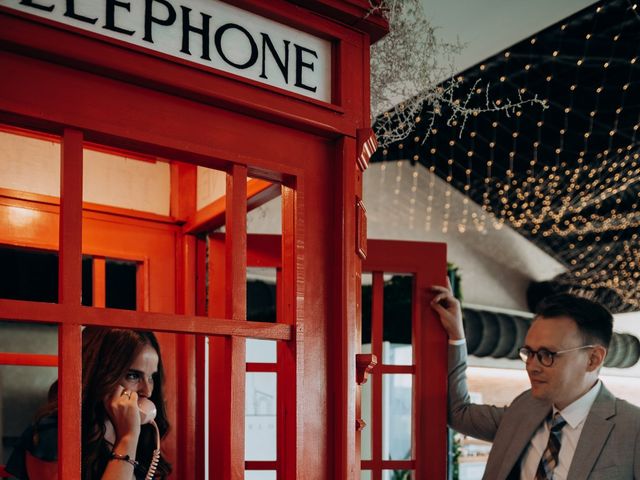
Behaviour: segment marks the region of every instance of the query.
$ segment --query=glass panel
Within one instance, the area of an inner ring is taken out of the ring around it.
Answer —
[[[276,471],[257,471],[245,471],[245,480],[276,480],[277,476],[276,475]]]
[[[265,268],[247,267],[247,319],[253,321],[268,322],[275,323],[277,311],[276,284],[276,272],[275,268]]]
[[[0,252],[0,292],[0,298],[56,303],[58,299],[58,252],[41,251],[1,247]]]
[[[362,470],[361,473],[361,480],[371,480],[371,471],[369,470]]]
[[[412,365],[412,288],[413,276],[407,275],[394,274],[389,278],[386,274],[384,285],[383,350],[383,363],[390,365]]]
[[[89,256],[83,255],[82,262],[82,298],[81,302],[83,306],[93,306],[93,259]]]
[[[403,460],[412,458],[411,448],[412,442],[412,384],[413,376],[409,374],[385,374],[383,378],[383,450],[382,459]]]
[[[100,146],[93,146],[83,150],[84,165],[83,194],[84,201],[99,205],[143,212],[166,216],[170,215],[170,202],[171,178],[170,163],[159,159],[130,152],[119,151],[112,148]]]
[[[60,166],[61,148],[60,139],[52,135],[23,131],[0,125],[0,171],[4,172],[0,178],[0,188],[8,189],[18,192],[25,192],[59,198],[60,184]]]
[[[411,470],[382,470],[382,480],[411,480],[411,474],[414,472]]]
[[[137,457],[144,469],[148,468],[148,460],[156,446],[156,437],[155,428],[151,425],[153,406],[157,407],[155,421],[162,435],[169,429],[177,429],[178,425],[169,422],[166,409],[161,407],[167,403],[167,384],[175,384],[174,372],[170,372],[172,378],[166,379],[168,372],[162,368],[170,359],[166,352],[162,352],[157,336],[152,332],[92,326],[86,326],[82,332],[83,358],[90,360],[83,364],[83,375],[85,386],[83,394],[87,400],[82,408],[93,408],[95,413],[102,410],[103,398],[120,394],[126,397],[122,400],[127,402],[125,391],[137,392],[142,424],[141,433],[137,447]],[[83,455],[91,455],[89,448],[86,443],[83,447]],[[162,460],[157,471],[166,470]],[[94,478],[101,478],[103,472],[97,471]],[[116,384],[112,387],[105,389],[112,380]],[[160,334],[163,340],[167,338],[166,334]],[[189,384],[191,379],[185,379]],[[182,421],[181,417],[175,421]]]
[[[49,392],[51,387],[57,378],[57,367],[49,367],[0,365],[0,440],[0,464],[6,464],[8,458],[25,429],[32,425],[36,412],[47,403]],[[0,322],[0,352],[5,352],[56,355],[58,342],[57,327],[53,326],[22,322]],[[55,395],[54,389],[51,395]],[[46,441],[47,436],[43,434]]]
[[[269,234],[282,235],[282,197],[278,195],[264,204],[249,211],[247,217],[247,232],[253,234]],[[254,181],[257,179],[249,179]],[[257,180],[263,182],[263,180]]]
[[[246,373],[245,416],[245,460],[276,460],[277,442],[277,432],[276,428],[277,418],[277,375],[273,373]]]
[[[136,292],[137,266],[136,262],[132,262],[108,259],[105,266],[105,281],[106,307],[132,310],[136,310]]]
[[[56,252],[7,247],[0,247],[0,263],[3,267],[0,271],[0,298],[56,303],[58,296],[58,253]],[[91,258],[83,256],[82,263],[82,304],[88,306],[92,304],[92,265]]]
[[[17,321],[0,321],[0,352],[24,353],[28,353],[52,355],[57,355],[58,343],[58,330],[56,325],[51,325],[34,323]]]
[[[265,340],[247,339],[246,344],[246,362],[269,363],[275,363],[277,360],[277,341]]]
[[[361,317],[361,339],[364,352],[364,345],[369,345],[369,351],[370,353],[371,334],[371,304],[373,275],[367,272],[363,272],[361,281],[362,285],[362,294]]]
[[[0,210],[0,217],[3,223],[0,229],[0,244],[17,246],[21,248],[5,248],[0,255],[2,270],[0,277],[0,298],[5,298],[54,303],[58,301],[58,266],[57,253],[59,238],[59,215],[61,143],[59,137],[0,125],[0,189],[4,198]]]
[[[194,221],[197,202],[197,174],[195,166],[150,155],[146,152],[124,150],[115,145],[87,144],[83,150],[83,199],[88,210],[83,222],[83,253],[96,259],[94,266],[97,281],[93,286],[93,305],[113,308],[168,313],[176,312],[176,254],[177,248],[176,224],[188,224]]]

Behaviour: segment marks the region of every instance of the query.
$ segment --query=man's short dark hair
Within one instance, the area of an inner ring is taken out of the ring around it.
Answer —
[[[608,348],[611,340],[613,328],[613,318],[611,313],[602,305],[592,300],[569,293],[562,293],[547,296],[537,305],[535,314],[536,318],[541,317],[547,318],[560,317],[569,317],[575,321],[580,332],[587,343],[596,343]]]

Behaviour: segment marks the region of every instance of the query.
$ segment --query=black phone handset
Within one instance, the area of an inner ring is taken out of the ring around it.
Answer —
[[[140,416],[141,424],[146,424],[150,423],[155,429],[156,433],[156,448],[153,452],[151,461],[145,480],[153,480],[160,458],[160,432],[154,420],[157,414],[157,410],[154,404],[147,398],[139,398],[138,405],[140,412]]]

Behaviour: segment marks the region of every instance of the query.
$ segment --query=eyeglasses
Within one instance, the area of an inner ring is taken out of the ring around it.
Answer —
[[[562,354],[583,349],[595,347],[595,345],[586,345],[582,346],[560,351],[554,352],[544,348],[535,351],[527,347],[520,348],[519,355],[523,362],[527,362],[534,354],[540,364],[546,367],[550,367],[553,365],[555,357]]]

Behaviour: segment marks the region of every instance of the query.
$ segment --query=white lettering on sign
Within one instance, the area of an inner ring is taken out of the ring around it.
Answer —
[[[0,5],[32,14],[150,49],[277,87],[326,102],[331,102],[331,45],[328,41],[216,0],[0,0]]]

